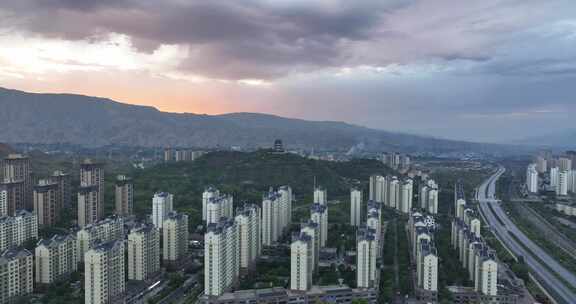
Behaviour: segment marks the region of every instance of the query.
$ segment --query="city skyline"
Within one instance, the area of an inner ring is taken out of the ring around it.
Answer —
[[[338,120],[379,129],[485,142],[503,142],[564,131],[575,114],[571,85],[575,79],[573,50],[576,45],[576,3],[569,1],[440,1],[370,1],[359,3],[339,1],[274,1],[252,0],[240,4],[217,1],[164,1],[161,5],[152,1],[50,1],[27,0],[0,4],[0,86],[36,92],[63,92],[105,97],[127,103],[153,106],[163,111],[217,114],[232,112],[257,112],[314,120]]]

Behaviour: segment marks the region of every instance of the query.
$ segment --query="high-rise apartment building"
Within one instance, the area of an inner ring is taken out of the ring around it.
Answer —
[[[32,181],[30,161],[29,157],[19,154],[9,154],[2,162],[2,167],[4,182],[23,182],[23,190],[22,205],[15,208],[17,209],[25,209],[32,210]]]
[[[77,196],[78,200],[78,206],[77,210],[78,214],[78,224],[81,228],[99,221],[100,219],[100,215],[99,211],[100,207],[99,203],[100,197],[100,193],[97,186],[87,186],[79,188]]]
[[[261,252],[261,210],[256,204],[248,204],[237,210],[235,219],[239,241],[239,248],[238,248],[240,268],[244,270],[252,269],[255,265],[257,259]]]
[[[433,188],[428,190],[427,195],[427,212],[431,214],[437,214],[438,212],[438,190],[437,188]]]
[[[71,188],[70,175],[62,171],[58,170],[53,172],[52,176],[49,177],[50,181],[58,185],[59,197],[62,203],[62,206],[67,208],[71,207],[71,198],[72,200],[71,192]]]
[[[496,261],[494,253],[489,251],[485,248],[476,252],[475,263],[475,273],[476,277],[475,282],[475,290],[482,293],[482,294],[494,296],[497,295],[497,286],[498,268],[498,264]]]
[[[214,199],[220,196],[220,194],[219,190],[212,186],[208,186],[203,193],[202,200],[202,219],[203,221],[207,221],[207,215],[208,211],[207,210],[207,206],[208,202],[212,199]]]
[[[427,240],[423,240],[419,243],[420,249],[418,252],[417,260],[417,264],[418,286],[424,290],[431,291],[435,292],[438,291],[438,257],[435,248],[432,243]]]
[[[30,240],[38,239],[38,222],[36,214],[30,212],[25,210],[18,210],[14,216],[6,216],[0,217],[0,252],[1,252],[14,246],[19,246]]]
[[[157,229],[162,229],[164,221],[169,213],[173,211],[173,195],[169,193],[165,192],[161,192],[159,193],[155,193],[152,202],[152,222]]]
[[[87,251],[102,242],[107,242],[115,240],[120,240],[124,238],[124,221],[122,217],[112,216],[84,227],[76,233],[76,237],[79,257],[82,260]]]
[[[546,158],[542,157],[543,156],[538,156],[536,159],[536,168],[538,172],[542,174],[547,172],[548,170],[548,166]]]
[[[311,207],[311,220],[317,224],[318,224],[320,232],[320,247],[322,248],[326,247],[326,244],[328,232],[328,212],[327,205],[313,204]]]
[[[76,237],[71,234],[66,235],[56,235],[51,238],[39,241],[35,250],[35,281],[37,284],[48,285],[68,278],[71,274],[77,270],[79,258]]]
[[[526,183],[528,192],[533,193],[537,193],[538,191],[538,172],[536,168],[536,164],[530,164],[527,169],[526,176]]]
[[[550,168],[550,186],[554,188],[555,190],[558,186],[559,182],[559,177],[560,171],[558,167],[554,167]]]
[[[402,181],[400,186],[399,205],[397,208],[399,211],[405,214],[408,214],[412,208],[413,198],[413,182],[410,178],[406,180]]]
[[[374,231],[374,238],[377,248],[380,248],[381,231],[381,226],[380,215],[378,211],[371,211],[368,215],[366,223],[366,226]]]
[[[362,197],[362,191],[357,188],[352,188],[350,194],[350,225],[352,226],[359,227],[361,224]]]
[[[376,279],[376,259],[379,251],[373,230],[371,229],[360,229],[357,234],[357,253],[356,257],[357,261],[357,265],[356,269],[357,275],[357,288],[369,288],[374,287]]]
[[[292,190],[290,186],[285,185],[278,188],[278,191],[280,203],[279,207],[280,221],[280,230],[283,234],[289,227],[292,222],[292,201],[293,199],[292,194]]]
[[[207,231],[204,238],[205,242],[204,251],[204,293],[208,296],[220,296],[231,288],[236,282],[239,274],[240,260],[238,253],[239,240],[237,226],[234,220],[226,218],[217,223],[212,223],[207,226]]]
[[[327,205],[327,190],[324,188],[320,186],[319,186],[314,189],[314,198],[313,202],[319,204],[323,205]]]
[[[385,200],[385,205],[391,208],[398,208],[399,204],[400,204],[399,199],[400,201],[400,182],[397,177],[394,176],[388,179],[388,193],[387,200]]]
[[[82,196],[78,194],[78,212],[79,216],[78,220],[81,227],[88,224],[98,221],[103,218],[104,182],[104,174],[103,165],[99,163],[96,163],[89,159],[86,159],[80,166],[80,192],[85,194]]]
[[[206,210],[207,215],[206,222],[208,224],[220,222],[221,218],[231,218],[233,215],[233,198],[231,195],[221,194],[219,196],[213,197],[208,200],[206,205],[207,211]]]
[[[0,189],[4,194],[4,200],[0,208],[4,211],[2,211],[1,215],[13,216],[17,210],[25,209],[25,186],[24,181],[4,180],[0,185]]]
[[[89,304],[99,304],[122,303],[124,294],[126,290],[125,269],[124,240],[117,240],[100,244],[86,252],[84,257],[85,297],[84,303]]]
[[[160,232],[153,224],[149,223],[133,228],[128,235],[128,279],[142,281],[150,279],[160,271]]]
[[[556,193],[557,195],[566,196],[568,193],[568,188],[569,172],[567,171],[561,171],[558,175],[558,183],[556,189]]]
[[[42,227],[50,227],[55,225],[60,220],[60,216],[63,204],[61,200],[61,195],[58,184],[49,180],[40,180],[34,188],[33,195],[33,199],[34,211],[38,218],[38,225]]]
[[[558,160],[558,164],[560,171],[568,171],[572,170],[572,159],[567,157],[560,157]]]
[[[264,194],[262,204],[262,245],[269,246],[275,243],[279,238],[281,234],[280,229],[279,219],[280,215],[280,197],[277,192],[269,191],[268,193]]]
[[[17,299],[31,294],[33,290],[33,256],[28,250],[24,249],[13,248],[2,252],[0,256],[0,303],[18,303]]]
[[[313,263],[312,241],[309,235],[305,234],[301,234],[294,238],[291,244],[291,264],[290,287],[291,290],[306,291],[310,289],[312,285]]]
[[[310,220],[306,223],[302,224],[300,232],[306,234],[311,238],[312,250],[312,255],[313,257],[312,262],[312,266],[313,272],[317,272],[319,262],[320,244],[320,232],[319,225]]]
[[[115,186],[115,214],[122,216],[131,216],[133,213],[133,197],[134,193],[133,188],[133,183],[131,179],[123,175],[118,175]]]
[[[5,184],[0,184],[0,217],[4,216],[8,216],[8,190]]]
[[[163,258],[164,262],[172,265],[178,262],[185,257],[188,251],[188,238],[189,234],[188,229],[188,216],[182,213],[170,212],[163,223],[162,233],[163,237]]]

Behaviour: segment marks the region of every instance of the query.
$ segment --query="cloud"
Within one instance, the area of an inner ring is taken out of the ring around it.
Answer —
[[[17,31],[25,31],[48,37],[70,40],[104,41],[111,33],[125,35],[131,39],[133,47],[142,52],[151,52],[163,45],[176,45],[189,49],[189,54],[178,67],[183,72],[219,79],[277,79],[288,75],[359,65],[380,67],[389,65],[440,60],[486,62],[493,58],[493,50],[527,25],[546,21],[562,9],[576,8],[572,3],[564,1],[511,1],[493,0],[471,1],[380,1],[376,0],[356,1],[333,0],[311,1],[257,0],[232,1],[128,0],[22,0],[0,3],[0,9],[11,16],[2,26]]]

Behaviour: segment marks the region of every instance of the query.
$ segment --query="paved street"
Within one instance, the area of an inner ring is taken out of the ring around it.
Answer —
[[[527,264],[537,276],[539,281],[558,303],[574,303],[576,295],[566,284],[572,284],[572,287],[576,288],[576,276],[562,266],[554,259],[521,232],[510,219],[500,206],[500,202],[495,197],[495,189],[498,178],[505,172],[505,168],[500,168],[497,172],[484,182],[479,188],[477,192],[477,197],[481,211],[493,231],[502,242],[517,256],[523,256]],[[539,258],[537,260],[525,247],[526,247]],[[558,279],[554,273],[563,278],[563,280]],[[511,235],[513,234],[521,243],[521,244]]]

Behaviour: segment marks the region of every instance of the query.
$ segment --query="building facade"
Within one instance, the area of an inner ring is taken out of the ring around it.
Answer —
[[[99,244],[85,253],[84,262],[85,281],[84,285],[85,293],[85,304],[98,304],[121,303],[126,290],[124,249],[124,242],[119,240]]]
[[[78,268],[79,257],[76,237],[71,234],[66,235],[56,235],[51,238],[39,241],[35,250],[35,281],[37,284],[48,285],[61,280],[68,278],[71,273],[75,272]]]
[[[350,225],[355,227],[359,227],[361,225],[361,221],[362,199],[362,191],[356,188],[352,188],[354,189],[351,189],[350,198]]]
[[[0,303],[16,303],[20,298],[32,294],[33,290],[33,256],[28,250],[12,248],[3,252],[0,256]]]
[[[173,195],[169,193],[165,192],[161,192],[159,193],[155,193],[152,202],[152,222],[157,229],[162,229],[164,221],[167,217],[169,213],[173,211]]]
[[[188,249],[188,238],[189,234],[188,229],[188,216],[182,213],[170,212],[164,221],[162,230],[163,240],[163,259],[165,263],[171,264],[175,264],[187,255]]]
[[[128,279],[142,281],[150,279],[160,271],[160,234],[158,229],[152,224],[144,224],[140,226],[133,228],[130,232],[128,236]]]
[[[37,217],[34,213],[24,210],[18,210],[14,216],[8,216],[0,217],[0,252],[1,252],[15,246],[19,246],[30,240],[34,240],[38,238],[38,224]]]
[[[291,290],[306,291],[310,289],[312,285],[313,263],[313,255],[312,248],[313,246],[311,238],[306,234],[301,234],[292,241],[290,248],[291,262],[290,287]]]
[[[61,196],[58,184],[49,180],[40,180],[34,188],[33,195],[33,199],[34,211],[38,218],[38,225],[42,227],[50,227],[55,225],[60,219],[61,210],[63,206],[63,202],[61,200]]]
[[[205,235],[204,258],[204,294],[211,297],[216,297],[220,296],[230,289],[236,282],[239,274],[240,260],[238,253],[239,239],[236,222],[231,219],[225,219],[217,223],[209,224]]]
[[[115,186],[115,214],[122,216],[131,216],[133,213],[133,197],[134,193],[132,180],[130,178],[120,174],[117,178]]]

